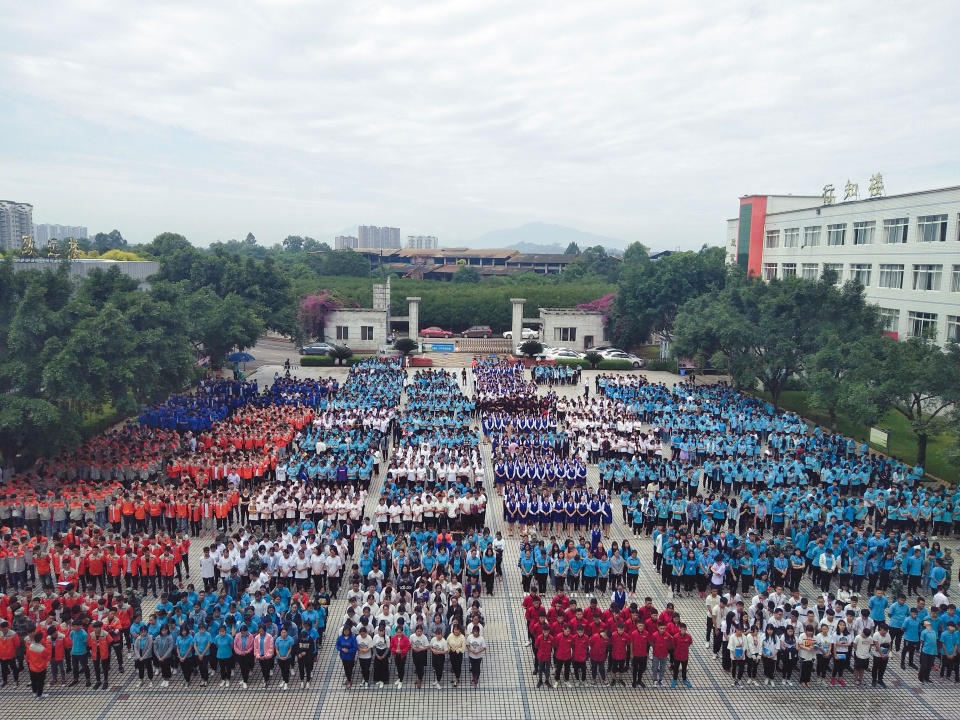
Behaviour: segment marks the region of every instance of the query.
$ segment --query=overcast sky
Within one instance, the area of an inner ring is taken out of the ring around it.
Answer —
[[[35,222],[88,225],[91,233],[116,227],[132,242],[142,242],[165,230],[181,232],[198,245],[253,234],[265,245],[294,233],[326,240],[357,223],[400,226],[402,234],[435,234],[446,244],[471,239],[489,230],[538,221],[568,225],[661,249],[724,243],[724,220],[737,214],[738,196],[749,193],[819,194],[825,183],[859,182],[864,195],[871,174],[882,170],[888,194],[960,184],[960,2],[896,2],[585,1],[457,2],[282,0],[0,2],[0,198],[33,203]]]

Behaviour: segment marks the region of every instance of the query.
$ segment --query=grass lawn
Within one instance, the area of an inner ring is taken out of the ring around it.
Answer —
[[[881,448],[870,444],[873,449],[886,453],[910,464],[916,461],[917,438],[905,417],[892,409],[876,427],[889,431],[889,449],[885,451]],[[954,484],[960,481],[960,471],[945,459],[944,452],[951,444],[951,437],[947,434],[929,438],[927,449],[927,461],[925,469],[928,474]],[[829,429],[829,421],[826,413],[807,407],[804,391],[784,391],[781,395],[781,408],[792,411]],[[838,431],[859,441],[869,438],[869,426],[850,422],[846,417],[840,415],[838,419]],[[770,393],[756,394],[770,402]]]

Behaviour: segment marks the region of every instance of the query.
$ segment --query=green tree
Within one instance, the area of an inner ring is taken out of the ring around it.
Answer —
[[[254,346],[265,330],[263,322],[254,310],[237,294],[231,293],[221,298],[212,289],[204,287],[186,298],[187,315],[191,322],[190,336],[205,355],[210,358],[211,367],[220,369],[228,353],[234,349],[243,350]]]
[[[542,354],[544,349],[542,343],[535,339],[528,339],[520,344],[519,349],[522,354],[529,359],[533,359],[537,356]]]
[[[635,265],[649,262],[649,250],[646,246],[639,242],[633,242],[625,249],[623,256],[623,261],[624,265]]]
[[[570,255],[579,255],[581,251],[578,245],[575,241],[571,241],[565,250],[563,254]]]
[[[574,262],[568,264],[561,277],[564,282],[578,282],[590,277],[596,277],[608,282],[617,282],[621,268],[621,259],[610,255],[600,245],[588,248],[580,253]]]
[[[456,284],[477,284],[481,282],[482,277],[480,272],[475,268],[467,265],[463,265],[452,276],[452,282]]]
[[[127,242],[119,231],[115,229],[108,233],[98,233],[94,236],[92,249],[102,254],[110,250],[123,249],[127,248]]]
[[[284,249],[291,252],[299,252],[303,250],[304,240],[301,236],[289,235],[281,242]]]
[[[710,359],[714,365],[730,374],[738,387],[751,389],[759,382],[771,395],[775,406],[779,406],[780,395],[789,379],[803,373],[809,358],[822,349],[822,342],[842,336],[851,342],[863,337],[876,337],[879,325],[872,323],[859,325],[853,320],[845,320],[840,308],[848,308],[862,318],[871,317],[860,288],[853,286],[846,297],[828,278],[815,282],[794,278],[764,282],[735,271],[723,290],[689,301],[678,314],[675,325],[675,353],[679,356],[697,356]]]
[[[944,350],[927,337],[910,337],[902,341],[885,338],[883,355],[870,384],[873,403],[864,403],[869,412],[857,420],[865,421],[883,414],[888,409],[896,410],[908,420],[913,431],[917,436],[917,465],[924,468],[929,439],[947,429],[946,421],[960,394],[960,348],[952,343]]]
[[[598,352],[594,351],[590,351],[585,354],[584,358],[590,365],[591,369],[596,369],[600,362],[604,359],[602,355]]]
[[[641,246],[628,248],[619,281],[616,308],[608,323],[618,343],[629,346],[644,343],[656,334],[669,342],[673,337],[673,324],[679,310],[687,301],[724,287],[727,273],[723,248],[705,246],[698,252],[678,252],[652,262],[643,259],[645,247]]]
[[[394,343],[393,348],[402,355],[404,360],[404,364],[406,364],[408,357],[420,347],[417,341],[411,338],[399,338]]]
[[[366,278],[370,277],[371,266],[369,261],[361,254],[349,248],[334,250],[318,256],[322,258],[322,264],[318,272],[322,275],[362,277]]]
[[[329,351],[328,355],[336,360],[338,365],[342,365],[344,361],[353,356],[353,352],[349,347],[341,345],[334,345],[332,349]]]

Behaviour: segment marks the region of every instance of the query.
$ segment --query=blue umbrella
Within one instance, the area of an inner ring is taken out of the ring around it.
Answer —
[[[238,351],[231,354],[226,359],[231,362],[241,362],[246,363],[255,360],[254,356],[246,352],[242,351]]]

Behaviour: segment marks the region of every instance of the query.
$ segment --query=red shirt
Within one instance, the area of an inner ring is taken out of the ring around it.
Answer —
[[[670,649],[674,646],[673,637],[665,632],[661,634],[659,631],[652,635],[651,640],[651,646],[653,650],[653,656],[657,658],[664,658],[668,656]]]
[[[576,662],[585,662],[587,659],[590,641],[590,637],[587,633],[582,634],[576,633],[572,635],[573,641],[573,660]]]
[[[650,643],[650,635],[644,630],[640,629],[636,629],[630,633],[630,643],[631,655],[634,657],[647,657]]]
[[[543,634],[536,638],[535,647],[537,660],[541,662],[549,662],[552,656],[553,644],[553,640],[549,635]]]
[[[674,635],[674,660],[681,661],[685,661],[689,659],[689,649],[693,641],[692,635],[688,632],[681,634]]]
[[[618,630],[610,636],[611,652],[611,657],[615,660],[624,660],[627,656],[627,650],[631,636],[625,632],[621,634]]]
[[[572,660],[574,651],[574,633],[568,635],[561,632],[553,638],[553,643],[556,653],[556,660]]]
[[[589,656],[591,660],[601,662],[606,660],[607,652],[609,645],[609,639],[602,636],[601,634],[597,633],[591,638],[590,643]]]

